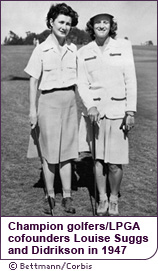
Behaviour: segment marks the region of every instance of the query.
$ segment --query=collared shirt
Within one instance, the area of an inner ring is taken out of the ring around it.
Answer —
[[[62,88],[70,86],[76,84],[76,52],[77,50],[75,45],[71,43],[70,45],[66,43],[63,47],[61,47],[62,51],[59,50],[59,45],[54,35],[50,34],[46,40],[35,48],[26,67],[24,71],[34,78],[38,79],[40,83],[38,88],[41,90],[49,90],[55,88]]]
[[[102,48],[102,52],[94,40],[87,45],[81,48],[78,52],[78,90],[83,102],[87,109],[96,106],[101,116],[105,115],[109,118],[115,119],[116,118],[120,118],[124,116],[126,111],[136,111],[136,104],[137,100],[136,95],[137,89],[135,69],[134,63],[131,43],[126,40],[115,40],[110,38],[109,42],[106,47]]]

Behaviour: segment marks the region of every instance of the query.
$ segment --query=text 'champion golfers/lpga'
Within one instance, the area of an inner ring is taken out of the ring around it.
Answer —
[[[68,225],[60,224],[51,224],[48,222],[44,224],[26,224],[28,223],[23,224],[18,222],[10,222],[8,225],[9,230],[15,230],[19,231],[24,230],[33,230],[43,232],[41,231],[57,230],[62,231],[60,230],[65,230],[65,226],[68,232],[71,232],[79,230],[117,230],[121,229],[128,230],[140,230],[140,226],[139,226],[138,222],[126,222],[124,223],[120,221],[121,222],[113,222],[107,221],[107,222],[103,224],[104,223],[98,224],[100,223],[94,224],[87,222],[82,222],[79,224],[66,224]]]

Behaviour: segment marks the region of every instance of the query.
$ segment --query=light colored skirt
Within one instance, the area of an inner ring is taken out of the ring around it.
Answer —
[[[98,126],[97,124],[95,130],[96,152],[96,159],[100,159],[104,161],[105,163],[118,164],[128,164],[129,162],[129,152],[128,137],[125,137],[123,131],[119,129],[120,126],[122,122],[122,119],[116,119],[114,120],[108,119],[104,117],[100,122]],[[90,151],[92,151],[92,125],[90,121],[89,117],[87,117],[82,115],[81,117],[79,129],[79,152]]]
[[[78,126],[77,109],[75,97],[75,92],[70,90],[59,90],[51,93],[43,94],[40,95],[38,109],[39,140],[42,156],[46,159],[48,163],[55,164],[72,159],[78,158]],[[27,155],[28,158],[38,157],[37,147],[33,139],[32,135],[30,135],[29,145]]]

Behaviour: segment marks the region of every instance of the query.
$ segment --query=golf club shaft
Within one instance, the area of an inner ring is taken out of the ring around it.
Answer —
[[[95,136],[95,121],[93,121],[92,124],[92,150],[93,162],[93,166],[94,182],[94,190],[95,206],[94,215],[96,215],[97,206],[97,202],[95,201],[97,201],[96,196],[97,198],[97,194],[96,179],[96,151]]]
[[[46,184],[46,179],[44,171],[44,165],[43,167],[44,162],[40,146],[38,137],[37,128],[37,124],[33,130],[34,130],[36,144],[37,144],[38,153],[41,161],[42,168],[43,178],[45,190],[46,196],[48,200],[49,205],[51,212],[52,216],[53,214],[53,207],[51,199],[48,193],[47,182]]]

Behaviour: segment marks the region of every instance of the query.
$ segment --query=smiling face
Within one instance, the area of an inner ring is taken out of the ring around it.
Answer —
[[[56,37],[59,40],[65,40],[65,39],[69,32],[71,28],[71,25],[72,21],[71,17],[63,15],[64,14],[59,14],[57,18],[53,21],[52,19],[50,22],[50,23],[52,27],[52,32]]]
[[[110,21],[111,21],[109,16],[102,14],[104,15],[99,15],[94,18],[94,29],[95,37],[99,39],[106,39],[109,35],[111,24],[110,26]]]

